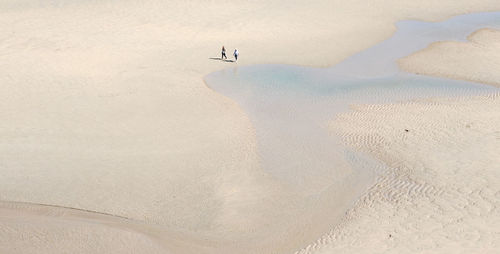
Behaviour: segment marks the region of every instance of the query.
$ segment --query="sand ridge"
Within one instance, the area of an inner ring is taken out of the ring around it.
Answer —
[[[69,253],[105,252],[110,249],[120,253],[136,253],[144,251],[151,253],[165,253],[164,249],[154,235],[135,230],[133,224],[130,220],[109,215],[59,207],[7,202],[0,202],[0,252],[5,253]],[[109,237],[101,237],[105,234]]]

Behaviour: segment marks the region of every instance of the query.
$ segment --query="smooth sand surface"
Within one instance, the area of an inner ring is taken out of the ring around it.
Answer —
[[[485,28],[472,33],[469,37],[467,42],[447,41],[434,43],[425,49],[404,58],[399,61],[399,66],[405,71],[434,76],[466,80],[500,86],[500,30]]]
[[[203,75],[235,64],[211,59],[219,56],[220,46],[225,45],[230,54],[236,46],[240,52],[239,64],[264,63],[283,63],[322,66],[334,64],[352,54],[388,37],[394,30],[394,22],[401,19],[439,20],[452,15],[476,11],[498,10],[498,0],[458,1],[454,0],[436,1],[266,1],[56,1],[0,0],[0,200],[59,206],[85,210],[64,218],[53,208],[43,206],[47,211],[41,215],[19,207],[8,206],[0,209],[0,239],[2,253],[96,253],[125,252],[146,248],[144,252],[182,253],[288,253],[301,248],[320,236],[312,233],[317,225],[307,224],[309,216],[329,216],[318,211],[311,215],[304,204],[291,204],[294,194],[259,168],[254,132],[248,119],[234,102],[208,89],[202,81]],[[109,227],[102,224],[111,216],[126,217],[115,222],[121,226]],[[108,214],[96,221],[81,219],[96,212]],[[162,228],[160,236],[152,236],[148,225]],[[135,221],[147,229],[130,226]]]
[[[0,253],[103,253],[111,250],[115,253],[163,253],[163,247],[156,241],[154,237],[143,232],[130,230],[133,226],[132,221],[111,216],[55,207],[16,203],[7,203],[1,202],[0,207]],[[123,228],[124,221],[128,228]],[[135,227],[141,228],[137,224]]]

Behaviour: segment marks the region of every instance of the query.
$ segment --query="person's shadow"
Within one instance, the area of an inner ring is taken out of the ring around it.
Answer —
[[[223,59],[220,57],[211,57],[208,59],[215,60],[221,60],[225,62],[234,62],[234,60],[224,59]]]

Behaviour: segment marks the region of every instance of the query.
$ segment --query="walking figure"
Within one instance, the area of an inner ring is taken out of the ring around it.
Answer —
[[[235,58],[235,62],[236,61],[238,60],[239,52],[236,48],[233,54]]]
[[[224,46],[223,45],[222,50],[221,54],[222,52],[221,60],[227,59],[226,52],[226,50]]]

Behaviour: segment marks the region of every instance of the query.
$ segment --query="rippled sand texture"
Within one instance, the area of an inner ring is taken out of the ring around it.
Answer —
[[[497,253],[500,246],[500,156],[500,94],[493,95],[458,99],[433,99],[395,104],[355,106],[351,112],[340,115],[331,124],[331,131],[340,135],[346,143],[371,154],[391,167],[358,203],[345,219],[344,223],[316,242],[298,253]]]
[[[500,30],[485,28],[472,33],[469,37],[467,42],[446,41],[434,43],[427,48],[402,59],[399,62],[400,67],[409,72],[415,72],[421,74],[467,80],[499,86],[500,86]]]
[[[393,104],[352,105],[352,111],[338,116],[330,124],[331,131],[341,136],[345,143],[370,154],[387,164],[390,168],[348,214],[343,223],[298,253],[497,253],[500,246],[500,148],[500,94],[494,93],[487,96],[467,97],[448,99],[437,98]],[[431,47],[399,61],[402,67],[412,71],[441,76],[486,82],[492,84],[499,84],[498,70],[489,68],[498,62],[498,55],[493,49],[497,43],[497,30],[482,29],[469,37],[470,42],[436,42]]]

